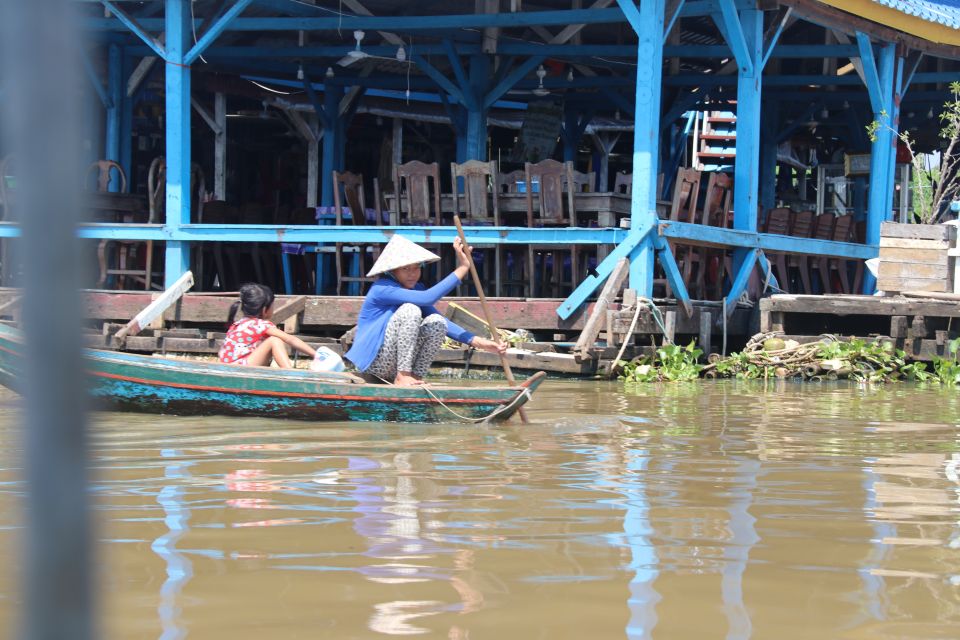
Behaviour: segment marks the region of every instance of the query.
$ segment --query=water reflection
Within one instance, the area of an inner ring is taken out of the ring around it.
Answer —
[[[958,392],[905,385],[875,389],[837,384],[822,385],[715,383],[624,388],[618,384],[550,382],[535,396],[531,425],[316,425],[250,420],[192,420],[101,415],[95,436],[98,489],[107,637],[262,639],[265,628],[278,637],[374,637],[412,635],[453,639],[566,637],[693,638],[952,638],[960,621],[960,440]],[[0,624],[12,619],[14,598],[8,581],[0,581]],[[0,530],[0,557],[11,559],[16,522]],[[0,498],[5,509],[21,487],[10,480]],[[15,447],[10,429],[0,428],[0,446]]]
[[[157,501],[163,509],[165,514],[164,522],[168,531],[154,540],[151,549],[166,562],[166,579],[160,589],[160,599],[157,611],[162,628],[161,639],[166,640],[173,640],[186,637],[186,630],[180,625],[181,615],[178,600],[182,590],[193,574],[191,561],[177,549],[177,544],[189,531],[190,509],[184,504],[185,480],[189,478],[190,461],[182,460],[177,450],[163,448],[160,452],[161,458],[172,460],[165,466],[164,477],[171,482],[163,486],[157,496]]]

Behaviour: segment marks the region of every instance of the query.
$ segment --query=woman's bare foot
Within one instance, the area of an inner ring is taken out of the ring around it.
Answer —
[[[422,385],[425,383],[420,379],[407,372],[398,372],[398,373],[394,381],[394,385],[399,386],[409,386]]]

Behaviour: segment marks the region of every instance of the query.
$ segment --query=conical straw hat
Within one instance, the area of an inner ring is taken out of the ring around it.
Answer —
[[[407,265],[439,261],[440,257],[432,252],[399,235],[394,235],[384,248],[381,254],[368,273],[368,277],[384,273]]]

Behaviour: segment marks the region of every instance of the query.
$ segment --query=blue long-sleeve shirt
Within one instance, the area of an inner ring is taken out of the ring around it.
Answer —
[[[386,327],[393,314],[402,304],[412,303],[421,309],[424,318],[432,314],[439,313],[434,306],[442,297],[450,292],[461,282],[454,272],[429,289],[419,282],[413,289],[407,289],[391,277],[381,277],[374,282],[366,296],[359,314],[357,332],[352,347],[345,355],[360,371],[365,371],[373,362],[383,343]],[[475,335],[446,318],[447,336],[462,343],[468,344]]]

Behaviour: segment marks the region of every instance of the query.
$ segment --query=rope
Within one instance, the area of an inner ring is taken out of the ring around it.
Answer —
[[[636,307],[634,315],[628,331],[626,335],[632,337],[635,326],[638,319],[641,308],[639,303],[640,299],[638,297],[638,303]],[[620,361],[620,359],[624,352],[626,347],[628,338],[625,336],[624,340],[618,353],[614,361],[614,367],[611,367],[611,376],[615,369],[616,362]]]
[[[651,309],[651,314],[662,333],[665,344],[673,344],[672,340],[668,335],[660,311],[651,299],[643,297],[638,297],[634,315],[627,333],[627,336],[632,336],[642,308],[640,302],[646,305]],[[615,369],[615,363],[621,359],[626,347],[628,338],[626,336],[614,361],[614,366],[610,371],[611,377]]]
[[[523,397],[528,401],[532,400],[532,395],[529,388],[522,388],[520,392],[507,404],[499,406],[492,412],[485,417],[476,418],[461,414],[442,401],[431,389],[428,385],[423,385],[418,387],[423,389],[435,402],[459,419],[467,422],[476,423],[487,422],[502,413],[512,409]],[[375,374],[369,374],[377,378],[387,385],[392,386],[398,386],[390,382]]]

